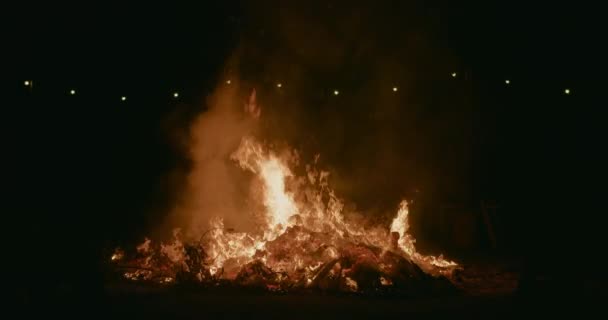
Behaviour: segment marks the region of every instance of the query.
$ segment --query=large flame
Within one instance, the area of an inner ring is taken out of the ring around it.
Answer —
[[[289,218],[298,213],[297,207],[291,194],[286,192],[285,178],[293,176],[290,170],[275,154],[263,151],[263,147],[250,138],[245,138],[242,142],[239,148],[231,157],[238,162],[242,168],[250,170],[258,176],[263,183],[263,189],[264,193],[263,202],[267,210],[267,216],[270,233],[267,234],[267,239],[273,239],[279,234],[285,230],[289,222]]]

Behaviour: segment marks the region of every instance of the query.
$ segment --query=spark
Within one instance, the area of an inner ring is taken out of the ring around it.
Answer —
[[[121,101],[126,101],[126,96],[122,96],[121,99]]]
[[[282,86],[282,83],[277,83],[276,87],[277,86],[279,88],[283,87]]]
[[[71,89],[69,93],[71,94],[69,95],[75,95],[76,93],[77,92],[73,89]]]
[[[398,88],[396,87],[394,87],[392,88],[393,92],[397,92],[398,90]]]
[[[179,93],[178,92],[174,92],[173,95],[174,98],[178,98],[179,97]]]
[[[568,95],[571,93],[570,89],[566,88],[564,91],[565,94]]]
[[[505,80],[505,84],[509,85],[510,84],[510,80]]]
[[[338,90],[334,90],[333,93],[333,94],[337,96],[338,94],[339,96],[339,91]]]
[[[230,85],[228,84],[231,84],[231,80],[227,80],[226,83],[226,84]]]
[[[26,86],[30,86],[31,82],[27,80],[25,81],[24,82],[25,87]]]
[[[454,78],[456,78],[457,74],[458,73],[454,72],[450,75]]]

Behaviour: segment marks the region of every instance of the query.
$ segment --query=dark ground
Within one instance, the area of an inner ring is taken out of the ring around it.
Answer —
[[[431,297],[363,296],[325,292],[281,294],[231,288],[214,288],[210,289],[148,285],[117,281],[107,282],[101,295],[83,295],[81,291],[68,288],[58,289],[41,298],[41,304],[31,299],[25,305],[28,312],[80,317],[94,311],[93,317],[108,318],[152,319],[199,318],[283,318],[296,319],[325,318],[382,318],[408,316],[418,316],[428,318],[460,317],[489,319],[556,315],[566,311],[591,316],[599,305],[601,289],[606,286],[606,281],[591,281],[580,276],[575,280],[538,279],[534,290],[521,294],[516,289],[522,263],[509,259],[486,259],[463,265],[463,270],[456,273],[452,282],[461,290],[457,293]]]

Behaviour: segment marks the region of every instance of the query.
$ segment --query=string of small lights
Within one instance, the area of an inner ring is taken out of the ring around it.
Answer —
[[[30,79],[31,80],[24,80],[23,85],[31,91],[34,86],[34,81]],[[570,88],[563,88],[563,95],[572,95],[572,89]],[[171,95],[175,99],[180,99],[180,93],[175,90]],[[341,92],[337,89],[333,89],[329,91],[335,96],[339,96]],[[73,88],[68,90],[69,95],[74,96],[77,94],[77,90]],[[510,79],[504,79],[504,85],[509,86],[512,84]],[[458,78],[459,74],[457,72],[453,72],[449,75],[453,78]],[[283,88],[283,82],[277,82],[275,86],[279,89]],[[398,86],[394,85],[391,89],[394,93],[398,92],[399,90]],[[124,102],[127,101],[127,96],[123,95],[120,97],[120,101]],[[226,85],[232,85],[232,79],[226,79],[225,82]]]

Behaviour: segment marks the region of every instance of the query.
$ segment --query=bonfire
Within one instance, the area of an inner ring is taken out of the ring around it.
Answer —
[[[242,286],[263,288],[272,291],[282,291],[315,289],[359,293],[397,290],[415,293],[427,291],[435,286],[436,281],[444,281],[459,265],[440,256],[424,255],[416,250],[414,237],[409,233],[408,202],[404,199],[396,209],[396,214],[390,225],[371,227],[346,219],[344,201],[338,197],[329,184],[330,173],[317,168],[318,155],[311,164],[300,166],[298,154],[292,150],[279,150],[260,142],[253,136],[244,136],[237,149],[231,153],[230,162],[253,176],[252,185],[258,192],[259,204],[248,213],[260,218],[256,232],[243,232],[225,227],[221,216],[209,220],[209,227],[199,238],[187,239],[178,228],[174,230],[173,239],[168,242],[156,242],[147,238],[134,249],[126,250],[118,247],[109,259],[112,266],[127,280],[167,284],[184,283],[215,285],[226,283]],[[297,177],[295,166],[303,167],[305,174]],[[259,118],[259,110],[245,110]]]

